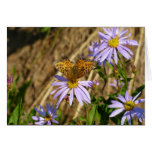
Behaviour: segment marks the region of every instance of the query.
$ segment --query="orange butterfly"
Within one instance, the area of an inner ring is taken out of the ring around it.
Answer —
[[[68,80],[73,81],[77,80],[77,79],[82,77],[87,73],[92,70],[94,63],[91,61],[87,61],[83,59],[78,59],[75,64],[68,60],[64,60],[63,62],[59,62],[56,64],[56,68],[65,75]]]

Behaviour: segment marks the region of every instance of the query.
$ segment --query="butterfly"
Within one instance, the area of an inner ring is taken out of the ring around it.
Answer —
[[[73,81],[78,79],[82,77],[87,73],[92,70],[92,69],[94,65],[95,64],[91,61],[87,61],[83,59],[78,59],[75,64],[69,60],[65,60],[62,62],[58,62],[56,65],[57,70],[61,72],[65,75],[68,80]]]

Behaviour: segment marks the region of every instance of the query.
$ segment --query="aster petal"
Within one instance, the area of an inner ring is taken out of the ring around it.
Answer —
[[[141,93],[140,91],[133,99],[133,102],[138,98]]]
[[[60,103],[66,95],[68,93],[69,89],[68,87],[61,95],[57,103],[57,107],[58,107]]]
[[[118,51],[127,59],[130,59],[131,57],[128,52],[121,48],[122,47],[117,46]]]
[[[127,117],[127,116],[129,113],[130,112],[126,111],[123,116],[121,120],[121,125],[123,125]]]
[[[107,59],[109,63],[111,62],[111,58],[113,53],[113,48],[112,48],[109,50],[110,52],[107,58]]]
[[[128,36],[123,37],[119,38],[119,41],[127,39],[131,36],[131,33],[129,33]]]
[[[110,50],[109,50],[101,57],[100,62],[102,62],[106,59],[110,52]]]
[[[112,32],[108,30],[105,28],[103,28],[104,32],[110,36],[112,36]]]
[[[94,50],[92,46],[89,46],[89,51],[91,52],[95,51]]]
[[[87,97],[85,93],[78,87],[79,88],[77,88],[81,95],[81,97],[86,104],[87,104],[85,101],[89,102],[87,103],[91,103],[91,102]]]
[[[112,100],[111,102],[113,103],[107,107],[111,108],[123,108],[125,106],[123,104],[117,101]]]
[[[54,95],[53,100],[56,98],[68,88],[66,87],[65,87],[61,89]]]
[[[138,46],[139,45],[137,41],[133,40],[127,40],[128,45],[132,46],[133,45]]]
[[[107,43],[103,42],[105,43],[103,43],[99,46],[97,50],[94,51],[93,56],[95,56],[99,53],[101,53],[99,52],[107,48],[108,47]]]
[[[105,34],[101,32],[98,32],[99,36],[101,39],[110,40],[110,36]]]
[[[67,79],[61,76],[57,75],[53,76],[58,79],[60,81],[69,81]]]
[[[133,110],[138,113],[144,114],[146,112],[144,110],[138,107],[135,107]]]
[[[59,124],[59,122],[57,120],[53,119],[52,120],[53,123]]]
[[[43,121],[45,119],[42,117],[36,116],[32,116],[32,119],[36,121]]]
[[[50,85],[55,86],[65,85],[68,83],[65,82],[55,82]]]
[[[36,111],[41,115],[44,117],[46,116],[46,112],[44,110],[41,106],[42,105],[39,105],[40,109],[39,111],[36,107],[34,108],[35,110]]]
[[[45,121],[39,121],[34,123],[36,124],[34,125],[43,125],[47,122]]]
[[[82,91],[83,89],[83,91],[86,95],[89,100],[91,100],[90,95],[86,89],[82,86],[79,84],[78,83],[79,89],[80,87]]]
[[[118,95],[118,97],[117,98],[124,103],[126,102],[126,100],[122,95]]]
[[[51,121],[47,121],[47,124],[50,125],[51,125]]]
[[[119,114],[125,110],[124,108],[119,108],[121,109],[117,109],[112,112],[109,117],[113,117]]]
[[[140,100],[136,100],[135,103],[136,104],[140,103],[145,102],[145,99],[138,99]]]
[[[133,55],[133,52],[128,48],[124,46],[120,45],[119,46],[123,49],[124,49],[132,55]]]
[[[126,91],[125,96],[126,101],[129,101],[129,96],[128,91]]]
[[[118,59],[116,49],[114,47],[114,60],[116,64],[118,63]]]
[[[79,84],[86,87],[90,87],[90,85],[91,81],[78,81]]]
[[[70,107],[72,105],[74,93],[73,92],[73,87],[70,93],[69,100]]]
[[[58,117],[58,115],[54,115],[53,118],[56,119],[54,118]]]
[[[51,95],[55,93],[55,92],[61,88],[62,88],[67,85],[62,85],[64,86],[61,86],[57,88],[50,93]]]
[[[78,92],[77,88],[74,88],[74,92],[76,96],[76,97],[81,105],[83,105],[83,104],[79,91]]]
[[[129,111],[129,114],[127,116],[128,124],[131,125],[131,116]]]
[[[108,46],[106,49],[99,54],[98,54],[94,60],[96,61],[103,55],[105,55],[110,48]]]
[[[128,29],[124,30],[126,29],[124,28],[120,31],[119,35],[119,39],[120,38],[125,35],[128,31]]]

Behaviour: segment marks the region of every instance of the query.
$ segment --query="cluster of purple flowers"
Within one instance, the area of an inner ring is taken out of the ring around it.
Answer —
[[[54,109],[54,105],[46,104],[47,113],[40,105],[40,109],[39,111],[36,107],[35,110],[42,116],[33,116],[32,119],[36,121],[35,124],[42,125],[46,124],[50,125],[53,123],[59,124],[57,123],[59,122],[54,119],[57,118],[56,112],[61,102],[64,100],[68,101],[71,107],[75,96],[81,105],[86,104],[90,104],[91,100],[90,95],[87,89],[87,88],[91,88],[94,90],[99,84],[98,80],[92,81],[80,81],[78,80],[72,83],[67,79],[61,76],[55,75],[55,78],[59,81],[57,82],[52,83],[52,86],[58,87],[56,89],[51,92],[51,95],[55,93],[53,100],[57,98],[58,96],[58,101],[55,108]],[[119,28],[115,27],[117,28],[103,28],[103,29],[105,33],[99,32],[98,32],[100,39],[100,43],[96,42],[92,42],[92,46],[89,46],[89,49],[92,54],[88,55],[93,57],[93,60],[98,62],[100,66],[102,63],[104,67],[106,61],[107,61],[111,64],[113,61],[117,66],[119,57],[118,53],[119,54],[120,54],[127,59],[131,59],[131,55],[133,55],[133,52],[126,46],[138,46],[138,44],[135,40],[131,40],[128,38],[132,35],[129,33],[126,37],[125,35],[128,31],[128,30],[124,28],[119,32]],[[117,108],[111,113],[110,117],[113,117],[117,115],[122,112],[124,112],[123,117],[122,115],[121,125],[123,125],[124,124],[126,119],[128,120],[128,124],[131,124],[131,120],[135,118],[135,115],[141,123],[144,119],[144,110],[136,106],[138,104],[145,101],[142,99],[137,100],[137,99],[141,93],[140,91],[135,97],[129,96],[128,91],[126,91],[125,96],[119,95],[117,96],[118,101],[114,100],[111,100],[112,104],[107,107],[112,108]],[[115,87],[117,86],[117,81],[114,81],[114,83],[109,85]],[[118,85],[123,86],[124,84],[123,82]]]

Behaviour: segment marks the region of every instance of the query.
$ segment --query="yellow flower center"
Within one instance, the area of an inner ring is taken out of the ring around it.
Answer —
[[[133,101],[130,100],[128,101],[124,104],[124,108],[125,106],[126,111],[130,111],[134,108],[135,104]]]
[[[45,115],[45,121],[50,121],[52,119],[51,116],[47,115],[46,117]]]
[[[76,81],[68,81],[67,84],[69,88],[76,88],[78,85],[78,80],[74,80]]]
[[[118,36],[114,36],[116,37],[110,40],[108,40],[108,44],[111,48],[112,47],[116,48],[119,44]]]

